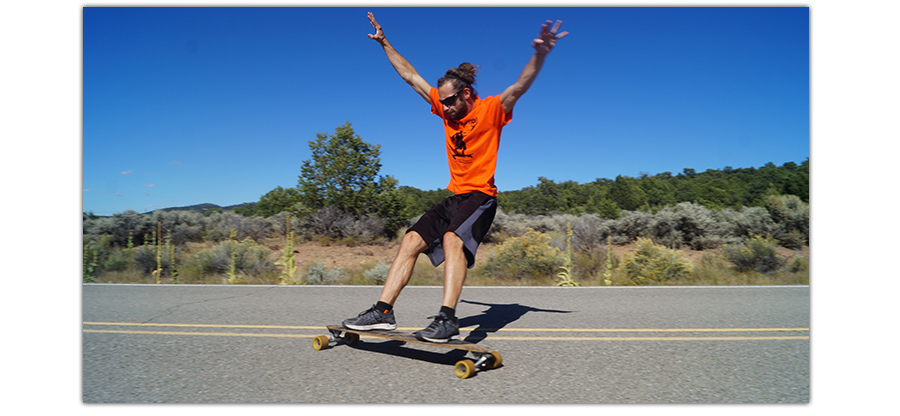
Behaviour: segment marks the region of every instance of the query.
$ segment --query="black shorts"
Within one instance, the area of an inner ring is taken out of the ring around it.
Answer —
[[[471,269],[474,265],[477,248],[488,232],[496,212],[496,198],[479,192],[451,196],[425,213],[407,232],[416,231],[429,246],[425,251],[435,268],[444,261],[444,254],[442,246],[443,235],[448,232],[453,232],[462,239],[467,262],[467,267]]]

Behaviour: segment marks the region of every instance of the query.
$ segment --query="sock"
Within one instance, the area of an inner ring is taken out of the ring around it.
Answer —
[[[442,306],[440,310],[440,313],[444,313],[448,318],[454,319],[455,317],[455,309],[444,306]]]
[[[389,313],[392,309],[392,305],[379,301],[378,301],[375,306],[378,311],[384,314],[385,314]]]

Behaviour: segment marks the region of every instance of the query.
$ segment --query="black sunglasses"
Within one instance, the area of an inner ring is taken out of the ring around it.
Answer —
[[[440,100],[440,103],[447,106],[451,106],[456,100],[459,93],[463,91],[465,88],[463,88],[452,95]]]

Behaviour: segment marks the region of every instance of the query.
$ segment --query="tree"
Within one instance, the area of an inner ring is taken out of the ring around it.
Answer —
[[[309,142],[312,158],[303,162],[297,188],[299,192],[298,200],[302,205],[302,213],[307,215],[327,206],[333,206],[350,215],[356,216],[379,213],[379,195],[395,188],[397,182],[393,178],[377,176],[380,169],[380,145],[371,145],[354,133],[350,121],[336,128],[334,134],[317,133],[317,140]]]
[[[638,185],[636,179],[625,177],[618,175],[612,185],[609,191],[610,198],[621,209],[632,211],[637,209],[648,201],[645,193]]]
[[[251,217],[257,215],[259,215],[256,203],[245,203],[240,206],[233,208],[232,211],[245,217]]]
[[[256,214],[263,217],[270,217],[278,214],[282,212],[291,212],[300,201],[299,196],[299,192],[294,188],[283,189],[280,185],[262,196],[256,205]]]

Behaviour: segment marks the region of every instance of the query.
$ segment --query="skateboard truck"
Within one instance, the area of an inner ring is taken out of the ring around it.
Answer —
[[[486,363],[490,358],[490,354],[480,354],[482,355],[477,355],[477,360],[474,364],[475,367],[480,368],[484,367]]]

